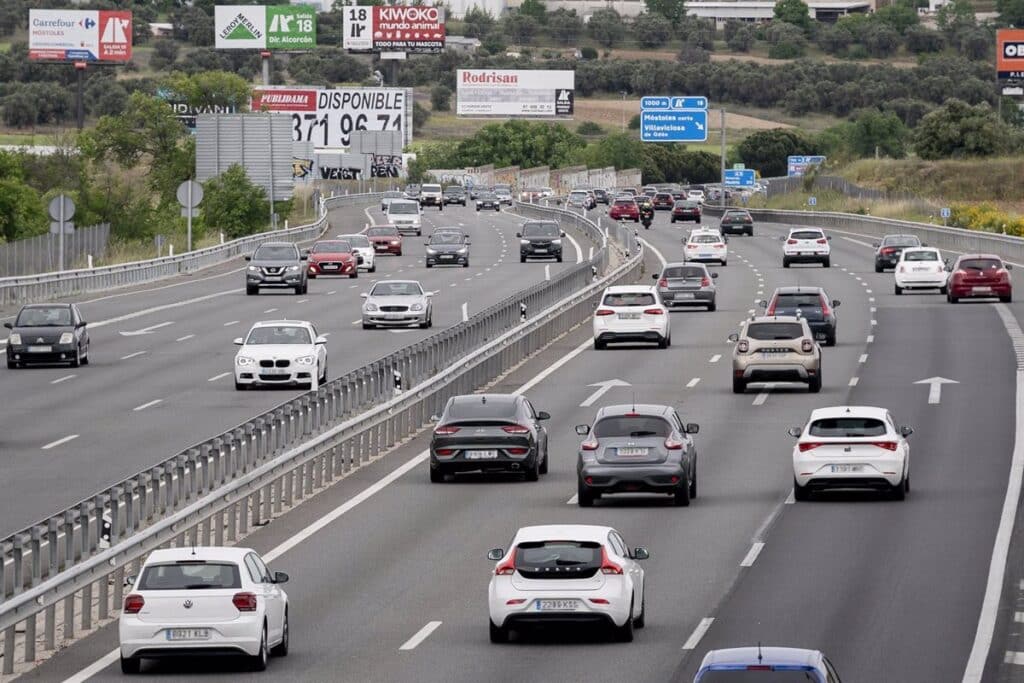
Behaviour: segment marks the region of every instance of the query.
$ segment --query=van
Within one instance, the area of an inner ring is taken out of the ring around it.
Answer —
[[[387,223],[395,225],[400,234],[414,234],[419,237],[422,233],[421,220],[422,209],[416,200],[392,200],[389,204],[385,214]]]

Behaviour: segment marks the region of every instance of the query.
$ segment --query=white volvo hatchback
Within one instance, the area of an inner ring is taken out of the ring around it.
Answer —
[[[633,285],[608,287],[605,291],[593,317],[593,337],[594,348],[598,350],[605,349],[608,343],[619,342],[656,342],[660,348],[666,348],[671,345],[671,322],[668,309],[662,301],[656,287]]]
[[[149,555],[124,602],[119,624],[120,661],[123,673],[138,673],[143,659],[224,655],[247,656],[256,670],[265,670],[269,655],[286,656],[289,648],[288,598],[281,586],[289,580],[284,572],[271,572],[261,558],[252,549],[237,547],[179,547],[154,551]]]
[[[549,624],[597,624],[612,628],[618,641],[632,642],[634,628],[643,628],[645,621],[645,573],[638,561],[649,558],[647,550],[641,547],[629,549],[619,533],[611,527],[583,525],[546,525],[520,528],[508,549],[496,548],[488,551],[488,558],[497,562],[489,587],[490,638],[493,643],[507,642],[511,631]]]
[[[253,386],[300,386],[310,390],[315,380],[322,384],[327,379],[327,363],[326,338],[319,335],[311,322],[280,320],[256,322],[245,338],[237,338],[233,342],[240,347],[236,355],[234,365],[235,389],[243,390]]]
[[[885,492],[897,500],[903,500],[910,489],[910,450],[907,438],[914,432],[909,426],[898,426],[888,411],[882,408],[862,406],[839,406],[813,410],[804,427],[793,427],[788,432],[798,440],[792,452],[794,475],[794,498],[799,501],[808,500],[812,492],[830,489],[873,489]]]

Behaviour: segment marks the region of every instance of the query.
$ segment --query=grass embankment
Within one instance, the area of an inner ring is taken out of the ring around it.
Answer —
[[[936,214],[923,210],[918,202],[895,200],[877,200],[852,198],[838,192],[814,190],[810,192],[793,192],[775,196],[767,200],[762,196],[751,198],[748,208],[762,208],[786,210],[837,212],[874,216],[880,218],[889,218],[919,222],[942,224],[941,218]],[[810,196],[816,197],[816,204],[813,208],[807,204]]]

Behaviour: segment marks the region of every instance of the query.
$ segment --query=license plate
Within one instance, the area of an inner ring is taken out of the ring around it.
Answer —
[[[832,465],[831,468],[832,473],[857,473],[863,470],[863,465]]]
[[[173,628],[165,631],[167,641],[178,641],[207,640],[210,638],[210,629],[206,628]]]
[[[440,258],[445,259],[451,259],[455,258],[455,255],[451,254],[444,254],[440,255]]]
[[[547,253],[548,249],[546,248],[536,248],[534,249],[535,253]]]
[[[261,374],[274,375],[287,375],[291,372],[286,368],[266,368],[261,370]]]
[[[636,320],[640,319],[641,315],[640,313],[618,313],[617,316],[620,320]]]
[[[28,353],[50,353],[52,350],[52,346],[28,346]]]
[[[827,335],[824,333],[816,333],[815,335],[815,339],[819,341],[827,339]]]
[[[498,458],[498,452],[495,450],[467,450],[465,453],[465,458],[471,460],[494,459]]]
[[[405,317],[405,315],[401,313],[385,313],[383,315],[385,319],[401,319]]]
[[[644,447],[625,447],[616,449],[617,455],[625,457],[647,456],[649,449]]]
[[[376,244],[374,248],[376,249],[374,250],[382,251],[387,249],[387,245],[383,244]]]
[[[915,267],[914,269],[913,267],[913,272],[925,272],[929,270],[927,267]]]
[[[992,290],[991,287],[983,286],[976,286],[972,288],[973,293],[991,293]]]
[[[578,601],[574,599],[564,599],[560,600],[552,599],[537,600],[535,604],[538,611],[575,611],[578,607]]]
[[[694,299],[696,294],[688,292],[678,292],[674,294],[674,299]]]
[[[280,282],[284,279],[280,276],[267,276],[264,278],[266,282]]]

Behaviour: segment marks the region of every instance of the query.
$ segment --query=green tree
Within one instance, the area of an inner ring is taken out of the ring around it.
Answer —
[[[987,103],[973,106],[959,99],[951,99],[943,106],[924,116],[914,132],[913,143],[916,152],[922,159],[933,159],[989,156],[1019,150],[1021,143],[1020,132],[1013,129],[1000,119],[999,115]]]
[[[208,229],[223,232],[226,238],[233,239],[259,232],[268,225],[270,208],[263,188],[253,184],[240,165],[234,164],[220,175],[204,182],[204,199],[202,205],[203,222]]]
[[[797,26],[788,22],[772,22],[765,30],[765,35],[769,45],[769,57],[776,59],[791,59],[803,56],[806,46],[806,41],[803,31]]]
[[[582,121],[577,128],[577,134],[584,136],[592,136],[601,135],[604,133],[604,129],[598,124],[592,121]]]
[[[413,128],[416,133],[420,132],[430,117],[431,112],[420,104],[419,102],[414,102],[413,107]]]
[[[1024,0],[996,0],[996,8],[999,14],[999,21],[1002,25],[1019,27],[1024,25]]]
[[[686,13],[685,0],[644,0],[647,11],[650,13],[659,15],[663,17],[674,25],[682,20],[686,17]]]
[[[481,40],[491,32],[495,25],[495,19],[489,12],[474,5],[468,10],[464,16],[463,22],[467,36],[476,38]]]
[[[891,112],[884,113],[874,109],[868,109],[861,112],[855,117],[849,130],[849,142],[852,152],[859,157],[873,157],[877,151],[880,155],[897,159],[906,156],[906,142],[909,137],[909,131],[897,115]]]
[[[525,168],[546,165],[554,167],[567,165],[575,151],[586,146],[585,140],[562,125],[550,126],[544,123],[516,120],[498,124],[492,124],[485,126],[475,134],[459,143],[456,150],[458,166],[474,166],[492,163],[497,167],[518,165]]]
[[[973,6],[969,0],[951,0],[940,7],[936,15],[936,22],[939,28],[950,40],[954,41],[959,33],[976,26],[976,19]]]
[[[756,30],[753,26],[744,25],[737,28],[733,34],[727,40],[727,44],[730,50],[741,52],[748,52],[753,46],[756,41]]]
[[[481,41],[481,47],[488,53],[494,55],[504,52],[507,45],[506,36],[499,30],[496,29],[489,32]]]
[[[710,53],[705,49],[697,45],[686,43],[681,48],[676,57],[677,61],[683,64],[705,64],[710,62]]]
[[[900,35],[896,29],[886,24],[880,24],[872,31],[865,36],[863,43],[871,56],[878,58],[882,58],[890,56],[898,50],[900,43]]]
[[[587,25],[591,37],[605,47],[613,47],[623,34],[623,24],[622,19],[618,12],[613,9],[599,9],[593,13]]]
[[[843,53],[853,41],[853,36],[846,27],[834,24],[821,27],[817,33],[816,40],[819,47],[825,52],[833,55]]]
[[[920,21],[916,6],[908,0],[897,0],[897,2],[876,10],[872,18],[877,22],[888,25],[902,35],[911,27],[919,25]]]
[[[634,18],[632,25],[633,31],[641,46],[650,48],[664,45],[671,37],[672,32],[671,25],[662,15],[645,12]]]
[[[774,9],[774,16],[777,20],[791,24],[799,27],[805,31],[809,30],[811,25],[810,12],[808,5],[802,0],[777,0]]]
[[[505,16],[500,23],[501,28],[511,40],[513,44],[522,45],[529,44],[538,33],[540,29],[540,25],[534,16],[528,14],[518,13]]]
[[[7,241],[42,233],[47,225],[41,197],[37,191],[25,183],[22,169],[17,154],[0,151],[0,235]]]
[[[215,107],[232,107],[239,111],[247,110],[251,96],[252,88],[249,82],[236,74],[223,71],[205,71],[190,76],[178,71],[172,74],[164,82],[165,87],[190,106],[198,108]]]
[[[518,14],[532,17],[540,25],[545,25],[547,18],[547,11],[545,3],[541,0],[523,0],[518,10]]]
[[[150,58],[150,68],[157,71],[164,70],[173,65],[178,56],[179,50],[179,43],[173,40],[166,38],[158,38],[153,43],[153,52]]]
[[[945,47],[946,42],[943,34],[936,30],[919,25],[907,29],[904,35],[905,44],[908,51],[914,54],[932,53],[939,52]]]
[[[746,166],[758,170],[764,177],[773,177],[786,175],[787,167],[787,157],[791,155],[805,155],[814,153],[813,143],[801,133],[792,129],[777,128],[770,130],[756,132],[744,139],[737,147],[737,153]]]
[[[431,89],[431,103],[434,111],[449,111],[452,92],[449,88],[443,85],[438,85]]]
[[[575,45],[584,29],[584,22],[574,9],[559,8],[548,14],[546,24],[548,34],[560,45]]]

